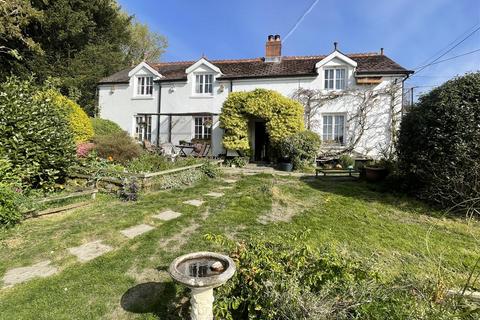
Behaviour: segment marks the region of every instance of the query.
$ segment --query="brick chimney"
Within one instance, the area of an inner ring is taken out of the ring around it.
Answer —
[[[281,49],[282,45],[281,42],[280,35],[276,34],[278,35],[269,35],[267,39],[266,45],[265,62],[280,62],[281,58]]]

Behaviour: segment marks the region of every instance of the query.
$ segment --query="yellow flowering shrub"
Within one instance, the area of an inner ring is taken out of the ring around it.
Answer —
[[[263,89],[257,89],[250,92],[231,92],[223,105],[220,117],[221,127],[224,129],[223,144],[226,149],[242,151],[249,151],[250,147],[248,133],[248,123],[250,118],[260,118],[266,121],[266,128],[272,144],[276,144],[284,138],[304,129],[303,106],[298,102],[282,95],[276,91]]]
[[[79,143],[91,140],[93,138],[94,132],[92,124],[89,117],[79,105],[70,99],[64,96],[56,90],[50,89],[42,93],[46,98],[51,100],[56,107],[63,113],[64,113],[68,121],[70,127],[74,135],[74,139],[76,143]]]

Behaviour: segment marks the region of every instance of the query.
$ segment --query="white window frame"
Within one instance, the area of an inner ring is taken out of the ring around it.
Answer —
[[[345,145],[346,141],[346,137],[347,115],[344,113],[323,113],[322,116],[322,140],[325,144],[330,145]],[[342,139],[339,139],[339,132],[337,132],[336,127],[340,125],[336,122],[340,119],[336,117],[343,117],[343,130],[341,131]],[[327,117],[331,117],[332,123],[331,123],[329,132],[325,133],[325,126],[327,125],[325,119]]]
[[[324,89],[333,91],[338,90],[336,91],[345,90],[347,87],[347,75],[348,71],[347,68],[343,67],[327,67],[329,68],[324,68]],[[339,74],[343,72],[344,77],[342,79]]]
[[[140,75],[135,77],[135,96],[140,97],[149,97],[153,96],[153,76],[144,75]]]
[[[135,139],[139,141],[142,141],[146,140],[150,142],[152,142],[152,115],[138,115],[136,116],[135,117]]]
[[[211,73],[195,73],[194,76],[194,94],[197,95],[213,95],[213,91],[214,75]]]
[[[193,116],[193,139],[204,140],[210,140],[212,136],[213,116]],[[207,121],[207,120],[211,122],[212,124],[209,128],[203,124]]]

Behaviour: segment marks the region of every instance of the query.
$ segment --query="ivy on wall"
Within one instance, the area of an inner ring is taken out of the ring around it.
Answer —
[[[298,102],[282,95],[276,91],[263,89],[257,89],[250,92],[231,92],[223,105],[220,117],[221,126],[224,130],[223,140],[223,144],[226,149],[247,152],[250,150],[248,130],[248,123],[250,118],[259,118],[265,120],[267,130],[271,143],[275,144],[284,138],[288,136],[304,129],[303,106]]]

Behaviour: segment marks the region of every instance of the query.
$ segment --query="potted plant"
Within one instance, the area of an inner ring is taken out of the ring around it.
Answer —
[[[290,158],[284,156],[279,159],[278,165],[278,169],[281,171],[291,172],[293,169],[293,164]]]
[[[387,176],[388,174],[388,170],[386,164],[384,160],[379,160],[381,161],[376,161],[369,164],[364,167],[365,173],[365,177],[367,181],[376,182],[384,180]]]

